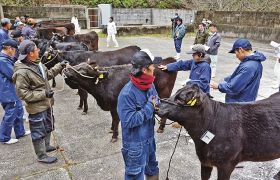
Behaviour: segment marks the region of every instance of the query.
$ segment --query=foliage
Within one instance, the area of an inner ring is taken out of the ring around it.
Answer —
[[[184,8],[184,5],[182,0],[164,0],[166,1],[158,0],[62,0],[64,1],[59,0],[58,3],[63,4],[84,5],[90,7],[97,7],[99,3],[100,4],[111,4],[115,8]],[[49,2],[45,0],[0,0],[0,4],[6,5],[25,6],[43,6],[43,4],[53,4],[56,2]]]
[[[279,0],[248,0],[244,1],[238,0],[0,0],[0,4],[4,5],[25,6],[42,6],[45,4],[65,4],[84,5],[90,7],[97,7],[98,4],[111,4],[115,8],[163,8],[178,9],[189,8],[197,10],[203,10],[226,11],[255,11],[280,12],[280,5]]]

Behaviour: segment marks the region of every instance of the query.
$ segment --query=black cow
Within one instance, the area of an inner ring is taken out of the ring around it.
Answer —
[[[53,67],[56,63],[63,61],[61,60],[67,60],[71,66],[76,65],[81,63],[82,62],[86,62],[91,63],[93,62],[100,66],[106,66],[119,65],[126,64],[130,63],[132,56],[141,49],[137,46],[129,46],[127,47],[113,51],[100,52],[86,51],[54,51],[50,53],[47,55],[48,59],[44,57],[43,63],[49,68]],[[78,89],[78,93],[80,97],[80,103],[78,107],[78,109],[82,109],[83,105],[84,107],[82,115],[83,114],[87,114],[88,109],[87,96],[88,98],[87,92],[86,92],[82,89]]]
[[[95,31],[91,31],[91,32],[84,34],[66,35],[62,33],[58,34],[60,35],[59,40],[61,42],[78,42],[83,43],[87,45],[90,51],[97,51],[98,49],[98,44],[99,38],[96,32]]]
[[[179,89],[175,95],[168,99],[162,100],[157,113],[160,116],[176,121],[186,129],[194,141],[197,155],[201,163],[201,179],[206,180],[210,178],[213,166],[217,167],[218,173],[218,180],[228,180],[235,167],[239,162],[246,161],[266,161],[280,158],[280,93],[273,94],[268,98],[260,101],[248,103],[231,103],[227,104],[215,101],[211,99],[204,93],[200,89],[197,85],[188,84],[180,90]],[[209,140],[211,139],[209,133],[205,134],[208,130],[216,136],[207,144],[201,140],[202,136]]]
[[[72,88],[76,88],[79,87],[86,90],[89,93],[94,96],[98,104],[102,109],[106,111],[110,111],[112,118],[112,126],[113,134],[111,142],[116,142],[118,135],[118,129],[119,119],[116,108],[117,108],[117,98],[121,89],[129,80],[129,73],[132,65],[114,66],[107,68],[97,67],[99,68],[94,68],[87,63],[82,63],[82,64],[75,66],[75,71],[72,66],[72,68],[68,68],[64,70],[65,78],[66,83]],[[165,72],[161,70],[156,67],[155,72],[155,86],[161,98],[165,97],[169,97],[173,89],[177,74],[177,72]],[[175,62],[175,58],[168,58],[163,60],[160,64],[164,65]],[[102,71],[103,75],[99,75],[102,74],[98,71]],[[104,75],[104,70],[106,72]]]
[[[136,52],[140,51],[140,48],[137,46],[129,46],[127,47],[113,51],[100,52],[86,51],[55,51],[47,55],[48,58],[43,58],[43,63],[49,68],[53,67],[56,63],[63,61],[61,60],[67,60],[71,66],[76,65],[81,63],[82,62],[95,63],[99,66],[106,66],[119,65],[131,63],[130,62],[133,56]],[[87,92],[85,91],[81,88],[76,88],[78,89],[78,93],[80,97],[80,103],[78,107],[78,109],[82,109],[83,105],[84,107],[82,115],[83,114],[87,114],[88,108],[87,98],[88,96]],[[170,95],[168,96],[163,96],[165,97],[169,97]]]

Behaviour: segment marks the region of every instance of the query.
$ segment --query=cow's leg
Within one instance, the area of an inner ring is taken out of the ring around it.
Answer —
[[[204,180],[208,180],[210,178],[213,167],[210,167],[201,165],[201,179]]]
[[[164,131],[165,126],[167,118],[161,118],[160,123],[160,125],[157,131],[157,133],[163,133]]]
[[[232,172],[234,169],[236,164],[234,165],[231,163],[227,163],[229,164],[223,164],[218,167],[217,166],[218,174],[218,179],[216,180],[229,180]]]
[[[280,170],[273,178],[273,179],[278,180],[280,180]]]
[[[52,86],[53,88],[56,87],[56,82],[54,77],[52,80]]]
[[[117,142],[118,134],[118,130],[119,118],[117,112],[117,111],[118,110],[114,109],[110,111],[112,118],[112,122],[113,120],[112,125],[113,129],[113,133],[111,141],[112,143]]]
[[[79,105],[77,109],[80,110],[82,109],[83,105],[82,93],[80,89],[78,89],[78,92],[77,92],[80,97],[80,101]]]
[[[86,91],[82,89],[78,89],[78,93],[80,97],[80,103],[78,109],[81,109],[83,106],[84,104],[84,109],[82,113],[82,115],[88,114],[87,113],[88,109],[88,105],[87,101],[88,95],[87,91]]]
[[[87,101],[88,95],[87,91],[83,90],[83,95],[84,105],[84,109],[82,114],[84,115],[87,114],[88,110],[88,102]]]

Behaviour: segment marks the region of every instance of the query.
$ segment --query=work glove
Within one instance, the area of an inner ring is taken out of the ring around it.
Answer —
[[[158,97],[159,96],[151,95],[148,100],[151,104],[152,103],[153,106],[155,107],[159,105],[160,103],[160,101]]]
[[[64,59],[61,63],[60,61],[60,64],[64,69],[68,63],[69,65],[69,62],[65,60]]]
[[[50,90],[51,91],[46,91],[45,93],[47,98],[52,98],[54,94],[54,91]]]

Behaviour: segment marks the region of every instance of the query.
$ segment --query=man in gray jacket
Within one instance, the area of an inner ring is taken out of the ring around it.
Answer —
[[[209,27],[209,35],[206,46],[210,47],[207,52],[208,55],[209,53],[211,60],[212,78],[214,78],[216,74],[216,67],[218,60],[218,49],[220,46],[221,41],[221,37],[219,33],[217,31],[217,26],[214,24],[210,24]]]

